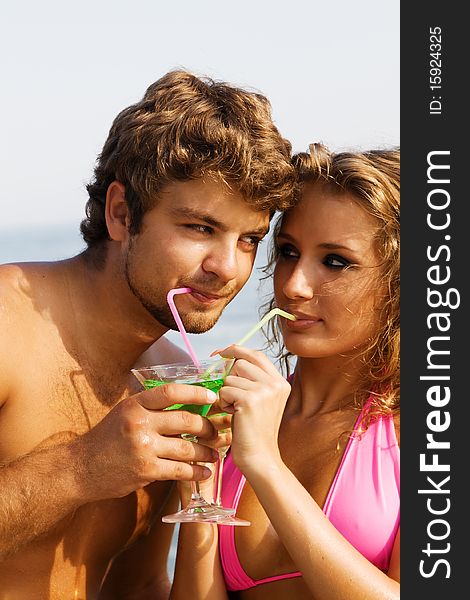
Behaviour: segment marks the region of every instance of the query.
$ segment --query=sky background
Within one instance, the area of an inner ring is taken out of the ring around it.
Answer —
[[[399,0],[339,0],[331,4],[314,0],[239,0],[232,2],[205,0],[175,0],[166,3],[155,0],[111,0],[70,2],[54,0],[1,2],[0,15],[0,40],[2,93],[0,97],[0,138],[2,179],[0,233],[49,225],[79,223],[83,217],[86,194],[84,189],[116,113],[140,99],[148,85],[173,68],[181,67],[263,93],[271,100],[274,119],[282,134],[292,141],[294,151],[305,150],[310,142],[322,141],[335,150],[391,146],[399,144]]]
[[[238,0],[234,2],[207,0],[111,0],[68,2],[55,0],[0,2],[0,73],[1,77],[0,112],[0,262],[62,259],[79,253],[84,247],[79,231],[87,197],[85,188],[115,115],[141,98],[147,87],[171,69],[183,68],[265,94],[271,100],[273,117],[281,133],[291,141],[294,151],[305,151],[311,142],[321,141],[335,151],[397,146],[399,142],[399,0],[337,0],[329,5],[315,0]],[[261,317],[257,309],[270,292],[269,284],[257,287],[268,244],[261,244],[253,276],[208,335],[190,335],[192,345],[199,356],[206,356],[215,348],[222,348],[238,339]],[[265,341],[261,334],[253,337],[247,345],[262,348]],[[181,334],[169,331],[167,337],[182,347]]]

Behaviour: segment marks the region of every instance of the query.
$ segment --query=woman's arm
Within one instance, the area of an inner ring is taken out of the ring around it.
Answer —
[[[344,598],[351,600],[359,600],[398,599],[400,591],[398,561],[392,560],[390,576],[386,575],[359,553],[338,531],[330,522],[308,492],[283,463],[265,461],[263,463],[263,472],[245,469],[245,474],[277,533],[303,577],[313,596],[326,600]],[[393,552],[396,558],[399,554],[399,536],[397,536]]]
[[[220,353],[224,356],[238,358],[220,393],[222,405],[227,411],[233,412],[233,429],[232,456],[235,463],[246,476],[277,533],[303,577],[313,596],[325,600],[336,600],[340,598],[358,600],[399,599],[399,590],[397,560],[399,548],[399,535],[396,540],[389,576],[373,565],[348,542],[329,521],[319,506],[283,462],[279,450],[277,440],[279,427],[289,391],[285,380],[263,354],[237,346],[233,346]]]
[[[226,589],[218,553],[218,536],[217,525],[202,523],[180,524],[174,579],[169,600],[186,600],[190,598],[194,600],[228,600]],[[209,499],[213,494],[214,485],[213,477],[200,483],[200,489],[203,496]],[[184,506],[189,502],[190,492],[188,483],[179,485],[182,506]]]
[[[193,523],[189,524],[182,524],[180,528],[174,580],[169,600],[186,600],[190,598],[194,600],[228,600],[226,589],[218,553],[218,536],[217,525]]]

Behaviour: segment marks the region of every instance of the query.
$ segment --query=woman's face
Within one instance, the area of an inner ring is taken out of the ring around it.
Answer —
[[[279,255],[274,274],[274,288],[277,306],[297,316],[297,321],[281,320],[285,346],[293,354],[304,357],[319,358],[341,355],[350,356],[357,353],[377,331],[380,326],[379,316],[387,288],[381,279],[380,259],[374,247],[375,234],[379,225],[376,219],[363,210],[354,196],[348,193],[339,193],[322,184],[306,184],[301,203],[285,215],[277,240]]]

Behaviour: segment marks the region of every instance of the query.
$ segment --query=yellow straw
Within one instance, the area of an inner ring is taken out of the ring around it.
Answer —
[[[270,311],[242,338],[235,344],[238,345],[243,345],[247,341],[268,321],[273,317],[277,315],[282,316],[290,320],[296,320],[295,316],[282,310],[278,308],[275,308]]]
[[[248,341],[255,333],[273,317],[277,315],[287,318],[287,319],[295,321],[296,317],[289,313],[278,308],[275,308],[270,311],[239,340],[235,345],[242,345]],[[203,378],[206,379],[212,372],[222,361],[218,361],[214,364],[204,373]],[[228,375],[235,360],[232,360],[227,370],[226,375]]]

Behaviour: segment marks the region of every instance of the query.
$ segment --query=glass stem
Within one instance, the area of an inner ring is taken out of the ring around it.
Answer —
[[[190,482],[191,486],[191,500],[194,501],[198,501],[203,499],[200,492],[199,481],[192,481]]]
[[[222,482],[223,467],[225,458],[228,450],[228,448],[221,448],[217,450],[219,454],[219,459],[217,475],[217,484],[216,497],[215,504],[220,507],[222,506],[221,498]]]

